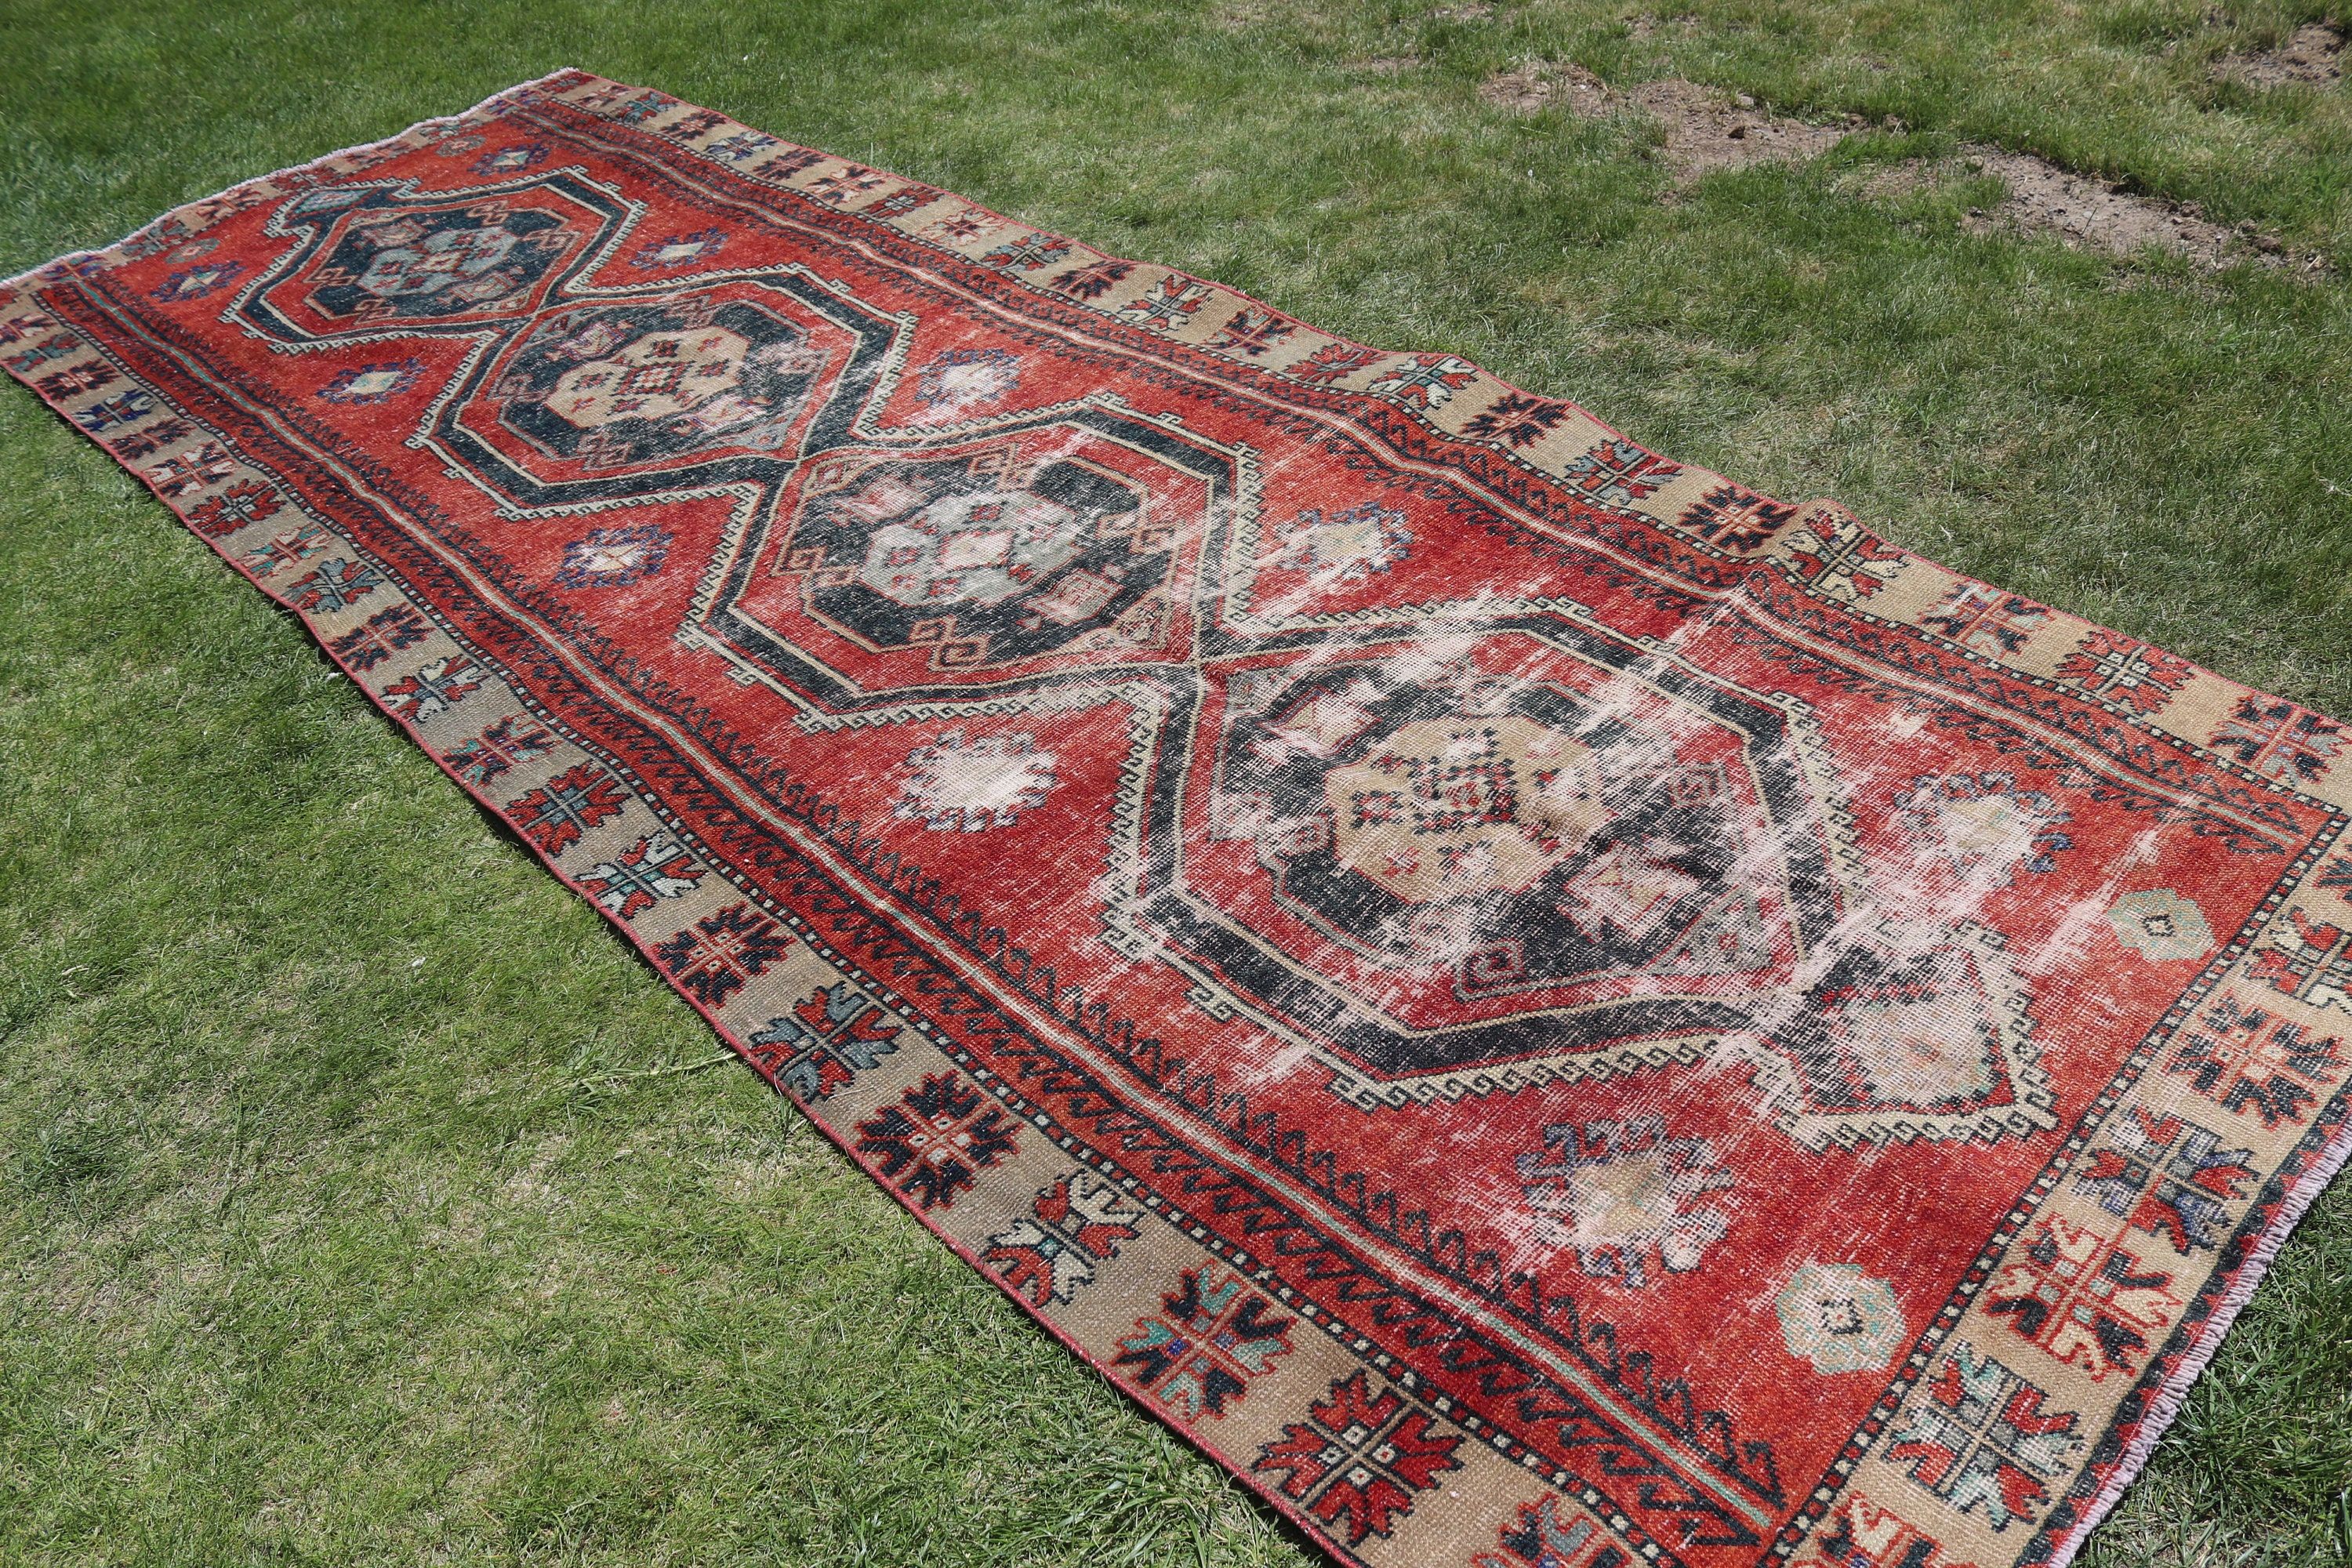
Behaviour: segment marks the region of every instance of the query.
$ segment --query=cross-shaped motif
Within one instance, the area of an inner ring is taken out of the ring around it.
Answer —
[[[2112,1372],[2137,1373],[2137,1361],[2172,1323],[2184,1304],[2171,1290],[2172,1273],[2146,1266],[2114,1238],[2055,1215],[2043,1219],[2029,1242],[2010,1257],[1987,1294],[1987,1313],[2007,1318],[2013,1329],[2060,1361],[2077,1366],[2097,1383]]]
[[[2252,976],[2279,993],[2319,1008],[2334,1007],[2352,1013],[2352,928],[2312,918],[2303,908],[2294,908],[2288,912],[2292,933],[2282,933],[2271,946],[2258,949],[2251,956]]]
[[[2251,1150],[2224,1148],[2218,1134],[2196,1123],[2134,1105],[2109,1123],[2105,1144],[2095,1147],[2075,1173],[2075,1187],[2092,1196],[2103,1209],[2138,1228],[2168,1240],[2179,1254],[2218,1248],[2231,1219],[2231,1206],[2254,1177]]]
[[[1134,1331],[1122,1339],[1112,1363],[1129,1370],[1135,1383],[1191,1423],[1203,1416],[1219,1417],[1244,1394],[1250,1380],[1265,1376],[1291,1348],[1290,1331],[1295,1320],[1273,1313],[1271,1303],[1236,1275],[1204,1267],[1185,1271],[1177,1288],[1164,1295],[1161,1312],[1139,1318]]]
[[[546,853],[557,853],[578,842],[587,829],[619,814],[625,799],[615,782],[601,770],[584,763],[555,776],[545,784],[508,804],[507,809],[520,832]]]
[[[2083,1443],[2076,1412],[2045,1412],[2045,1392],[1966,1342],[1957,1342],[1927,1380],[1918,1386],[1886,1446],[1888,1461],[1906,1467],[1912,1480],[1963,1513],[1981,1512],[1996,1532],[2037,1517],[2051,1497],[2045,1482],[2064,1473]]]
[[[2325,1037],[2224,996],[2203,1023],[2187,1032],[2164,1063],[2167,1071],[2184,1076],[2198,1093],[2235,1113],[2252,1113],[2272,1129],[2298,1116],[2351,1065],[2337,1037]]]
[[[749,1037],[751,1059],[784,1088],[803,1100],[821,1100],[897,1050],[901,1026],[849,981],[816,987],[788,1015],[772,1018]]]
[[[750,980],[789,953],[794,942],[773,919],[740,901],[705,918],[656,947],[656,956],[677,984],[709,1007],[718,1007]]]
[[[1326,1397],[1309,1406],[1309,1422],[1286,1425],[1284,1436],[1264,1447],[1252,1469],[1261,1474],[1280,1474],[1279,1488],[1352,1548],[1372,1536],[1389,1537],[1396,1520],[1412,1510],[1414,1494],[1433,1489],[1438,1475],[1461,1468],[1452,1455],[1461,1436],[1435,1432],[1429,1417],[1386,1386],[1374,1394],[1366,1373],[1359,1371],[1333,1384]]]

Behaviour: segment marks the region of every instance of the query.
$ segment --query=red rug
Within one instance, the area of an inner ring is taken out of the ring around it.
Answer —
[[[0,358],[315,634],[346,672],[912,1212],[1065,1342],[1347,1562],[1486,1568],[2062,1563],[2137,1468],[2286,1231],[2346,1154],[2352,1029],[2352,769],[2338,723],[1885,544],[1833,503],[1788,504],[1639,447],[1568,402],[1516,390],[1453,354],[1363,348],[1206,281],[1124,259],[652,92],[566,71],[383,142],[243,185],[0,289]]]

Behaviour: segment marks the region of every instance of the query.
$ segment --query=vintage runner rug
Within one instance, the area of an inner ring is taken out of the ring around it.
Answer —
[[[2063,1563],[2136,1470],[2284,1235],[2346,1155],[2352,1060],[2352,765],[2337,722],[1886,545],[1833,503],[1788,504],[1642,448],[1567,402],[1518,391],[1456,357],[1353,344],[1209,282],[1125,259],[652,92],[567,70],[381,143],[242,185],[0,289],[4,363],[319,637],[332,658],[892,1194],[1074,1351],[1349,1563],[1459,1568]]]

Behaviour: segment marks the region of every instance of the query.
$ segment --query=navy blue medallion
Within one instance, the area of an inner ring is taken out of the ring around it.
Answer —
[[[524,295],[572,248],[579,237],[555,212],[491,199],[456,208],[417,211],[372,202],[352,212],[325,265],[312,275],[306,302],[330,321],[369,321],[385,317],[428,320],[482,312]]]
[[[872,648],[939,646],[943,664],[1001,663],[1053,653],[1159,592],[1170,572],[1172,534],[1150,524],[1141,487],[1102,468],[1065,458],[1024,464],[1013,445],[960,455],[838,461],[814,476],[792,532],[782,569],[801,577],[809,611]]]
[[[586,265],[603,237],[626,215],[613,196],[566,174],[555,174],[508,187],[436,195],[417,191],[408,183],[316,190],[289,201],[269,218],[269,233],[302,237],[238,303],[246,323],[273,340],[293,342],[398,333],[433,334],[467,331],[540,310],[566,279]]]
[[[828,364],[828,357],[795,322],[751,302],[688,295],[647,302],[560,312],[534,325],[489,392],[502,426],[550,456],[571,458],[592,469],[667,461],[721,447],[773,452],[788,443]]]

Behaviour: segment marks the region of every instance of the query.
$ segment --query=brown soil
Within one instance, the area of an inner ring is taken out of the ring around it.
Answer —
[[[1916,159],[1874,171],[1861,184],[1873,199],[1892,200],[1939,183],[1959,170],[1996,174],[2009,189],[1998,208],[1970,213],[1967,225],[1975,232],[2053,233],[2073,247],[2123,258],[2150,245],[2215,268],[2246,259],[2274,267],[2292,263],[2279,241],[2247,226],[2232,230],[2210,223],[2192,206],[2132,194],[2094,177],[2072,173],[2032,154],[1970,146],[1962,165],[1936,165]],[[1495,75],[1481,85],[1481,97],[1496,107],[1528,113],[1559,104],[1584,118],[1598,118],[1630,106],[1655,118],[1664,132],[1664,156],[1679,184],[1712,172],[1816,157],[1864,123],[1852,115],[1842,124],[1814,124],[1764,112],[1750,100],[1675,79],[1648,82],[1620,91],[1579,65],[1537,62]],[[2316,258],[2300,264],[2316,271]]]
[[[1971,210],[1964,221],[1970,232],[2050,233],[2074,247],[2123,258],[2147,246],[2188,258],[2212,269],[2249,259],[2269,267],[2292,263],[2281,243],[2246,225],[2231,230],[2207,221],[2193,205],[2176,204],[2124,191],[2099,179],[2069,172],[2032,154],[1972,145],[1958,161],[1938,164],[1914,159],[1875,170],[1860,183],[1864,195],[1877,200],[1895,200],[1962,175],[1989,173],[2001,178],[2008,193],[1998,207]],[[2317,258],[2305,258],[2302,265],[2316,271]]]
[[[1561,103],[1581,117],[1597,118],[1628,104],[1651,115],[1664,130],[1666,160],[1680,183],[1717,170],[1740,168],[1769,162],[1793,162],[1818,155],[1859,124],[1818,125],[1762,112],[1751,100],[1678,79],[1647,81],[1620,93],[1579,65],[1537,63],[1496,75],[1481,86],[1481,96],[1493,104],[1524,113]]]
[[[2213,74],[2218,79],[2233,79],[2262,90],[2291,84],[2325,86],[2343,79],[2347,38],[2341,31],[2325,23],[2305,24],[2276,48],[2225,57],[2214,64]]]
[[[1977,231],[2050,232],[2073,247],[2122,258],[2150,246],[2218,268],[2250,256],[2275,265],[2279,247],[2274,240],[2265,248],[2252,237],[2205,221],[2193,208],[2124,191],[2098,179],[2071,173],[2031,154],[1984,148],[1970,149],[1968,162],[2004,181],[2009,194],[1998,208],[1970,216],[1969,226]]]

